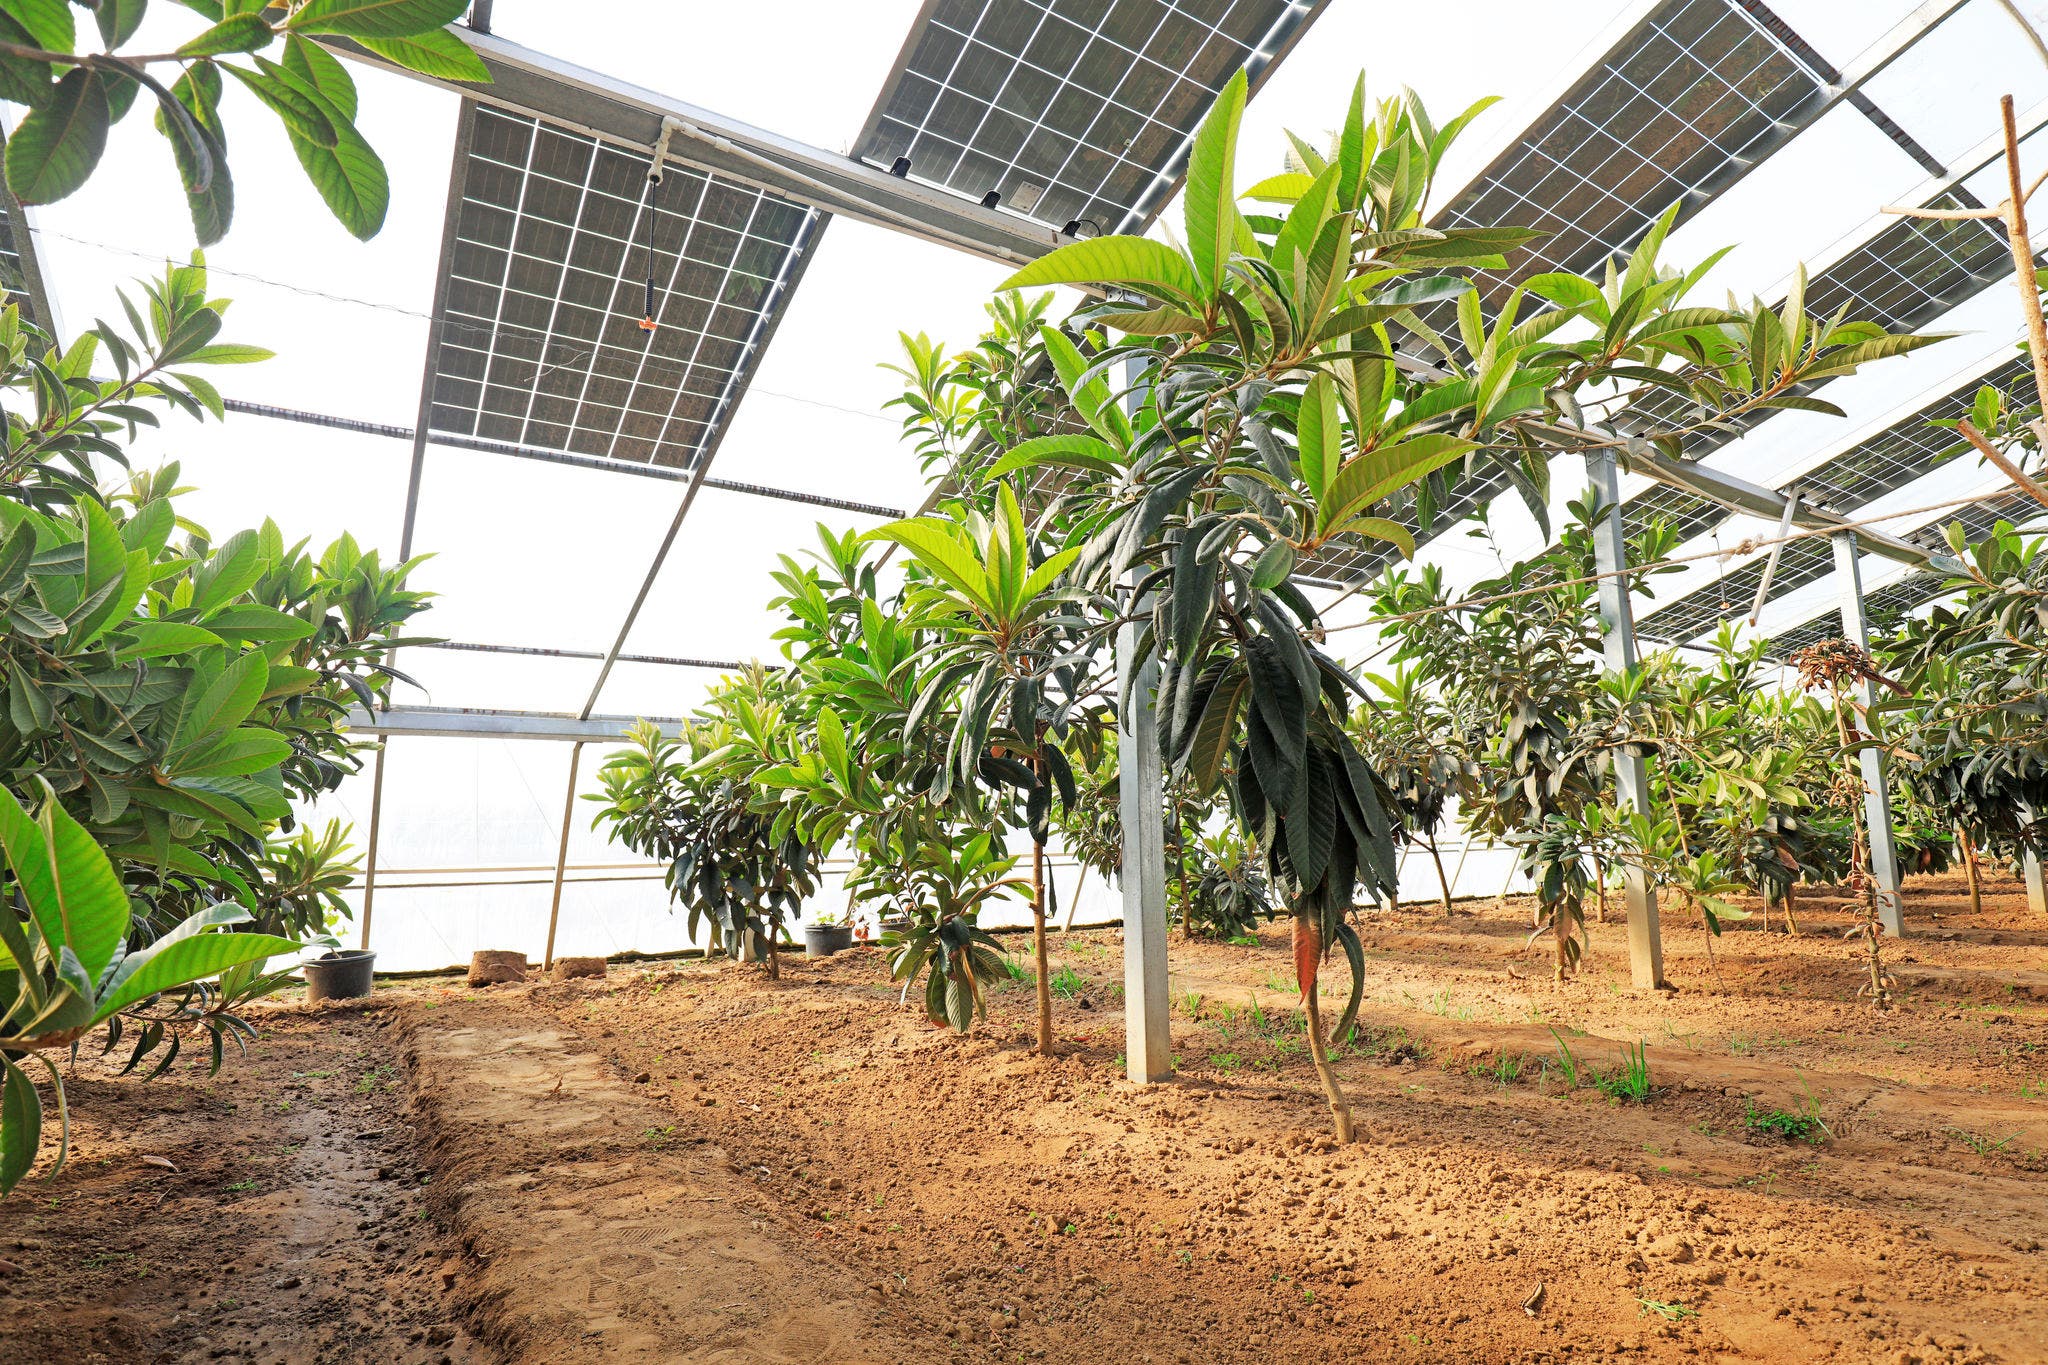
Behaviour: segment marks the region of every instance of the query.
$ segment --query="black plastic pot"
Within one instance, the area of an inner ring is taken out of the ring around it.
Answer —
[[[886,915],[879,918],[877,925],[878,933],[885,933],[908,934],[911,928],[911,917],[907,915]]]
[[[308,1003],[326,1000],[353,999],[367,996],[372,992],[375,952],[367,950],[344,950],[329,953],[320,958],[304,963],[302,969],[307,988],[306,999]]]
[[[808,957],[825,957],[849,949],[852,944],[852,927],[844,924],[812,924],[804,927],[805,950]]]

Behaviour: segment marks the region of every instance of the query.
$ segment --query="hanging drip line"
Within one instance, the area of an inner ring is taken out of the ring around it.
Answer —
[[[643,256],[645,269],[643,318],[638,326],[650,335],[657,331],[654,238],[658,191],[663,179],[665,163],[676,124],[665,117],[653,154],[653,158],[646,178],[641,215],[644,225]]]

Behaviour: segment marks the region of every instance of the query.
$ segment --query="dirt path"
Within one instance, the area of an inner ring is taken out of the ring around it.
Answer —
[[[419,1169],[410,1159],[409,1093],[386,1015],[378,1011],[259,1009],[251,1014],[264,1036],[216,1077],[185,1063],[157,1082],[113,1078],[124,1058],[82,1059],[70,1084],[73,1156],[53,1181],[29,1180],[0,1206],[0,1361],[48,1364],[224,1361],[252,1365],[469,1365],[489,1359],[457,1324],[436,1271],[454,1249],[427,1216]]]
[[[474,1271],[462,1279],[461,1301],[473,1324],[509,1360],[568,1364],[579,1361],[777,1365],[825,1361],[885,1365],[918,1354],[889,1331],[861,1284],[812,1249],[813,1237],[767,1199],[723,1150],[658,1106],[572,1034],[510,1001],[490,999],[406,1009],[407,1056],[422,1094],[436,1205],[462,1239]]]

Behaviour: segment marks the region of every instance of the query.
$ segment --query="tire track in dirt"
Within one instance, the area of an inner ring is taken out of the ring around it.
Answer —
[[[755,1365],[826,1361],[851,1365],[888,1365],[917,1355],[849,1276],[810,1249],[718,1148],[647,1100],[581,1040],[506,995],[486,999],[404,1008],[405,1055],[419,1093],[437,1206],[462,1241],[469,1263],[457,1300],[477,1331],[511,1361]]]

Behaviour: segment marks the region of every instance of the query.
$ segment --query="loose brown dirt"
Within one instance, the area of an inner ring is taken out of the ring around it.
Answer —
[[[1899,1362],[2048,1362],[2048,933],[2009,881],[1973,916],[1958,878],[1920,878],[1907,895],[1913,938],[1885,945],[1896,1007],[1879,1015],[1856,992],[1867,976],[1844,905],[1809,895],[1797,935],[1734,926],[1708,963],[1703,932],[1666,907],[1668,993],[1630,990],[1620,925],[1593,927],[1587,968],[1556,987],[1521,901],[1363,916],[1367,993],[1359,1031],[1337,1051],[1362,1140],[1336,1147],[1300,1030],[1282,930],[1247,945],[1173,942],[1177,1082],[1141,1090],[1122,1080],[1121,941],[1108,931],[1055,937],[1057,1057],[1033,1055],[1029,983],[1004,983],[974,1038],[956,1039],[903,1008],[876,952],[786,964],[779,983],[754,968],[689,963],[473,992],[439,983],[384,990],[371,1012],[266,1015],[267,1040],[231,1078],[80,1082],[78,1165],[0,1205],[0,1253],[26,1272],[0,1281],[0,1338],[33,1360],[282,1360],[1183,1362],[1672,1360]],[[1628,1044],[1643,1044],[1655,1093],[1640,1104],[1601,1091]],[[1758,1130],[1770,1114],[1822,1119],[1810,1142]],[[158,1149],[179,1162],[178,1176],[136,1163]]]
[[[181,1062],[163,1079],[116,1078],[127,1048],[104,1060],[83,1054],[67,1084],[72,1121],[71,1158],[53,1180],[31,1176],[0,1208],[0,1360],[12,1365],[218,1361],[255,1365],[466,1365],[487,1360],[445,1300],[442,1273],[456,1250],[425,1206],[427,1172],[417,1163],[410,1088],[389,1011],[333,1004],[308,1010],[262,1006],[250,1014],[263,1038],[209,1079],[202,1061]]]

